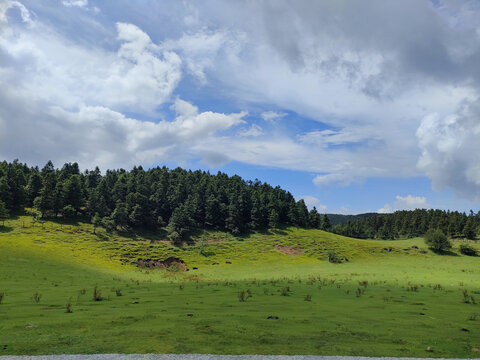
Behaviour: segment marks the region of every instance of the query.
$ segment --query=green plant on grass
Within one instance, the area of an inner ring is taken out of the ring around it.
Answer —
[[[252,293],[251,293],[250,289],[246,289],[248,290],[243,290],[238,293],[238,298],[240,302],[244,302],[248,300],[248,299],[252,297]]]
[[[437,253],[443,253],[452,248],[452,245],[445,234],[439,229],[429,229],[425,235],[425,242],[429,247],[433,251]]]
[[[42,295],[40,293],[36,292],[35,292],[32,297],[32,299],[33,299],[35,303],[39,303],[42,297]]]
[[[101,290],[97,287],[99,286],[95,286],[94,288],[93,295],[93,300],[96,301],[100,301],[104,300],[101,294]]]
[[[291,292],[290,287],[288,286],[284,287],[283,287],[280,292],[281,296],[289,296]]]
[[[329,250],[327,254],[328,259],[330,263],[342,263],[342,258],[338,255],[336,251],[330,250]]]
[[[65,312],[68,313],[73,313],[73,308],[72,303],[70,298],[69,301],[66,303],[65,308]]]

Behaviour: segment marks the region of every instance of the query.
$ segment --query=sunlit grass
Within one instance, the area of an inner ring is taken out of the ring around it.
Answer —
[[[6,221],[4,230],[0,232],[0,293],[4,293],[0,309],[0,354],[107,353],[117,352],[134,353],[159,352],[163,353],[290,354],[397,356],[476,357],[475,349],[480,347],[480,304],[480,258],[459,255],[457,242],[451,255],[439,256],[427,250],[421,238],[397,241],[355,240],[316,230],[285,228],[274,234],[257,233],[243,238],[236,238],[224,233],[214,232],[196,234],[195,245],[179,248],[171,245],[160,236],[144,233],[127,236],[109,235],[99,228],[95,235],[90,224],[33,223],[29,216]],[[183,259],[190,270],[180,273],[163,270],[138,269],[130,263],[139,258],[165,259],[168,255]],[[347,260],[340,264],[328,263],[327,251],[334,251]],[[100,292],[100,299],[94,300],[94,287]],[[238,297],[244,291],[244,302]]]

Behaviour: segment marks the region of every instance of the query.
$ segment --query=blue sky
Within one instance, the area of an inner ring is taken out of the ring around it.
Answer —
[[[76,160],[83,169],[165,165],[224,172],[279,185],[323,212],[353,213],[434,207],[462,211],[477,210],[480,199],[480,66],[480,4],[476,1],[378,0],[292,1],[171,1],[5,0],[0,4],[0,159],[17,159],[39,167],[51,159],[57,166]]]

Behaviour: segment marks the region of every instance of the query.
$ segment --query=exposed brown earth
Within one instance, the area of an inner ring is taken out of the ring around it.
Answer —
[[[280,245],[274,245],[274,248],[283,253],[289,255],[302,255],[303,253],[303,249],[296,249],[288,246]]]
[[[173,267],[179,268],[179,271],[187,271],[187,266],[183,260],[179,258],[175,257],[170,257],[164,260],[156,259],[139,259],[133,262],[137,267],[142,268],[159,269],[163,269]]]

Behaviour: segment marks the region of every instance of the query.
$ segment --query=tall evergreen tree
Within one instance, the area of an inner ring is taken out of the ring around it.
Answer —
[[[0,201],[0,221],[2,221],[2,226],[6,225],[4,223],[6,219],[8,219],[9,214],[4,202],[2,201]]]

